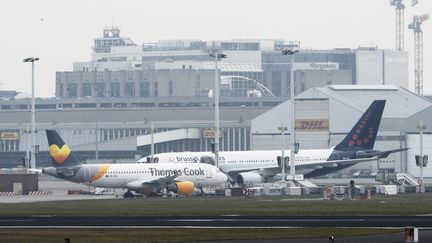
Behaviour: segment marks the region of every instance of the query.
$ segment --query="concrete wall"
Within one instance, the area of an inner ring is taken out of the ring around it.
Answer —
[[[356,56],[357,72],[357,84],[363,85],[370,84],[383,84],[383,80],[384,76],[383,71],[383,51],[358,51]]]
[[[408,89],[409,87],[409,73],[408,66],[409,68],[408,59],[408,52],[392,51],[384,51],[384,84],[389,84],[394,85]]]
[[[13,192],[14,190],[14,183],[22,183],[22,194],[27,194],[31,191],[37,191],[38,189],[38,175],[36,174],[0,174],[0,192]]]

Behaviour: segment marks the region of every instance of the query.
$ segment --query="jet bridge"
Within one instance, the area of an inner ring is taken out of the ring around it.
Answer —
[[[153,142],[154,144],[161,143],[178,140],[187,139],[199,139],[200,137],[200,130],[197,128],[188,128],[184,129],[179,129],[162,132],[154,133],[153,136]],[[148,145],[150,145],[152,141],[152,137],[151,133],[146,135],[138,136],[137,139],[137,147]]]

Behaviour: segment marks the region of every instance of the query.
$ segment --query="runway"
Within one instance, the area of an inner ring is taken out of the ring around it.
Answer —
[[[39,217],[0,217],[0,228],[27,227],[32,227],[36,228],[40,226],[57,228],[80,227],[84,228],[111,227],[128,227],[132,228],[137,227],[151,227],[155,228],[174,227],[250,227],[262,228],[293,227],[372,227],[376,228],[393,227],[398,228],[408,226],[412,226],[422,228],[432,228],[432,216],[329,216],[300,216],[278,217],[240,217],[232,216],[210,217],[152,217],[132,216],[112,217],[114,216],[98,217],[69,217],[41,216]]]

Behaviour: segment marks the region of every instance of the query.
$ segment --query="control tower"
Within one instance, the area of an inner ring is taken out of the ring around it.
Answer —
[[[103,37],[99,37],[95,39],[94,40],[94,44],[93,49],[94,53],[108,53],[111,51],[111,47],[116,46],[136,46],[136,44],[128,37],[121,37],[120,35],[120,31],[119,27],[113,26],[109,27],[105,27],[103,31]]]

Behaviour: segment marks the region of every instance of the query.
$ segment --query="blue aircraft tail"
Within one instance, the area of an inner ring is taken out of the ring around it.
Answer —
[[[349,133],[342,142],[339,143],[334,149],[339,151],[362,150],[371,150],[373,149],[378,130],[386,101],[384,100],[376,100],[372,102],[372,103],[362,116]]]

